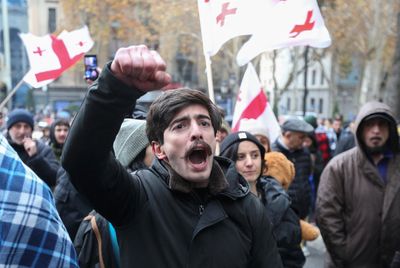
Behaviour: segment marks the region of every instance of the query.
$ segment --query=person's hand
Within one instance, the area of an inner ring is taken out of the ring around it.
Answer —
[[[119,48],[111,65],[111,72],[121,81],[128,85],[136,88],[145,92],[160,89],[170,83],[171,77],[166,71],[166,65],[164,61],[156,51],[150,50],[145,45],[141,45],[137,46],[132,46],[125,48]]]
[[[95,81],[84,77],[85,80],[88,86],[92,85],[94,82]],[[102,70],[100,67],[97,67],[96,69],[97,75],[97,77],[96,80],[100,74]]]
[[[25,149],[29,156],[30,157],[31,157],[37,153],[37,147],[36,142],[29,137],[25,137],[23,141],[23,145]]]

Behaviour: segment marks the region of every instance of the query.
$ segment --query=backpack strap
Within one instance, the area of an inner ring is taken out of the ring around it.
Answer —
[[[98,243],[98,247],[99,261],[100,268],[105,268],[102,252],[102,240],[97,223],[94,215],[89,214],[89,215],[84,218],[84,220],[90,220],[91,225],[96,237]]]

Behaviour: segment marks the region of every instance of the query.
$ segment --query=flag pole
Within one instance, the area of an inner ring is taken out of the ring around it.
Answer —
[[[206,72],[207,77],[208,89],[209,97],[214,104],[215,102],[214,93],[213,84],[212,73],[211,64],[211,60],[209,56],[205,54]]]
[[[6,97],[0,104],[0,110],[2,110],[5,106],[9,100],[16,92],[22,84],[24,80],[22,78],[18,83],[12,90],[13,91],[10,91]]]

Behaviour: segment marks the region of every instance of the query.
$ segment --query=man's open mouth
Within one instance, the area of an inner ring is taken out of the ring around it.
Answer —
[[[188,156],[189,161],[195,164],[199,164],[206,161],[207,155],[206,151],[203,149],[195,149],[190,152]]]
[[[208,156],[212,154],[212,151],[210,146],[206,143],[202,141],[196,141],[186,153],[186,157],[191,163],[196,164],[200,164],[206,162]]]

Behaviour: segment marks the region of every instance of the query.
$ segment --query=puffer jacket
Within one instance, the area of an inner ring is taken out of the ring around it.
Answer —
[[[400,161],[398,136],[394,118],[388,106],[377,102],[372,102],[362,108],[356,120],[356,147],[345,152],[333,158],[323,172],[318,192],[316,211],[316,219],[328,251],[326,267],[367,268],[377,268],[388,267],[393,258],[395,250],[399,248],[400,234]],[[368,115],[381,113],[391,119],[389,139],[387,144],[393,155],[388,161],[387,184],[384,183],[376,166],[369,159],[362,145],[360,137],[361,136],[360,125]]]
[[[277,151],[282,153],[294,164],[295,168],[295,177],[293,181],[289,186],[288,193],[292,201],[292,207],[298,215],[300,219],[305,219],[308,215],[310,211],[312,197],[311,196],[311,187],[309,181],[309,177],[311,174],[312,165],[310,153],[304,149],[290,151],[282,145],[280,140],[278,139],[271,145],[272,151]]]
[[[272,233],[272,229],[263,206],[255,196],[249,193],[249,185],[236,171],[232,162],[216,157],[210,179],[218,184],[213,186],[209,185],[209,191],[205,192],[193,190],[187,193],[171,188],[169,182],[171,176],[176,176],[166,163],[155,160],[150,170],[140,170],[131,176],[111,153],[113,142],[126,113],[131,110],[136,101],[142,94],[128,87],[113,76],[108,65],[103,71],[99,78],[92,86],[74,121],[64,148],[62,163],[75,187],[88,198],[98,212],[111,222],[116,229],[120,247],[122,267],[278,267],[282,266]],[[228,182],[228,187],[219,188],[222,181]]]
[[[259,178],[257,185],[262,197],[262,201],[266,208],[267,214],[272,223],[274,234],[277,242],[278,250],[282,260],[283,266],[286,268],[302,268],[306,260],[300,245],[301,241],[301,234],[300,221],[298,215],[290,208],[291,201],[289,196],[276,179],[270,176],[264,177]]]

